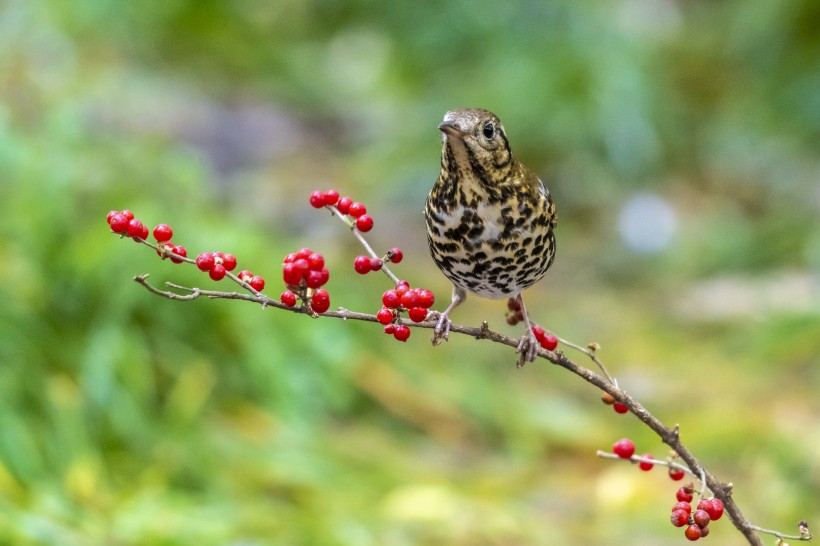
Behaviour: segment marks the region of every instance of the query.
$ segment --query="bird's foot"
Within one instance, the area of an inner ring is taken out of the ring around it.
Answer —
[[[517,362],[517,367],[520,368],[529,362],[533,362],[537,356],[539,344],[531,328],[527,328],[526,332],[522,337],[517,347],[517,353],[519,353],[519,358]]]
[[[434,334],[432,340],[432,344],[435,346],[439,345],[442,341],[446,341],[448,340],[451,322],[447,313],[445,312],[440,313],[436,312],[438,316],[438,320],[434,330]],[[428,314],[428,318],[436,318],[434,317],[430,317]]]

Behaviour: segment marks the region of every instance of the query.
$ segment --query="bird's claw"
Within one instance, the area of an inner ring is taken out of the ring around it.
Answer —
[[[523,367],[526,363],[533,362],[537,357],[539,345],[532,330],[528,329],[522,337],[517,347],[517,352],[520,355],[516,366],[519,368]]]
[[[442,341],[447,341],[449,337],[449,333],[451,324],[451,321],[446,313],[438,313],[438,321],[434,329],[434,334],[432,340],[432,344],[435,346],[439,345]]]

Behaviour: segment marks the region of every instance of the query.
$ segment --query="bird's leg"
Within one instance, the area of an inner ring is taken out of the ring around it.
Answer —
[[[532,330],[532,326],[529,320],[527,311],[521,293],[516,298],[520,306],[521,310],[526,326],[526,330],[518,345],[517,350],[521,355],[517,364],[518,367],[522,367],[526,363],[534,361],[537,355],[539,345]]]
[[[438,321],[434,331],[432,342],[434,346],[440,344],[442,340],[446,340],[448,339],[451,322],[448,315],[456,307],[466,299],[466,291],[460,288],[454,286],[450,305],[442,312],[438,314]]]

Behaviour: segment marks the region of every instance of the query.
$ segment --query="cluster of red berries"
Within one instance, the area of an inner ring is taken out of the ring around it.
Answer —
[[[378,271],[382,269],[384,262],[400,263],[403,258],[403,253],[399,248],[394,247],[387,252],[383,258],[370,257],[362,255],[358,256],[354,259],[354,268],[356,272],[363,275],[373,271]]]
[[[694,495],[694,487],[693,483],[688,483],[678,489],[676,493],[677,503],[673,506],[670,519],[673,525],[677,527],[687,526],[685,533],[687,539],[694,541],[707,536],[709,532],[708,523],[718,519],[723,515],[724,507],[723,502],[716,498],[700,500],[693,514],[691,505]],[[612,451],[622,459],[632,459],[635,452],[635,445],[630,439],[620,439],[613,444]],[[656,464],[650,461],[655,458],[650,454],[644,454],[640,458],[645,460],[639,462],[640,470],[650,471]],[[679,480],[683,478],[685,471],[669,466],[669,476],[674,480]]]
[[[688,540],[695,541],[708,535],[710,530],[708,524],[712,521],[720,519],[724,511],[724,506],[722,501],[716,498],[706,499],[701,499],[693,513],[691,503],[694,496],[694,486],[691,482],[678,489],[676,493],[677,503],[673,506],[670,517],[671,523],[676,527],[686,527],[685,535]]]
[[[538,343],[544,348],[551,351],[556,350],[558,343],[558,339],[555,335],[548,333],[539,325],[533,323],[532,330]],[[515,325],[524,320],[523,312],[518,298],[509,298],[507,304],[508,310],[506,320],[509,325]]]
[[[227,272],[235,270],[237,263],[235,255],[218,252],[206,252],[198,255],[195,261],[196,265],[200,270],[208,272],[211,279],[218,281],[225,277]],[[133,212],[129,210],[113,211],[108,213],[107,220],[113,232],[134,238],[147,239],[149,232],[147,227],[139,220],[135,218]],[[158,224],[152,231],[153,235],[157,242],[157,254],[164,258],[169,257],[173,263],[182,263],[183,258],[187,258],[187,249],[181,245],[172,244],[173,229],[168,224]],[[262,276],[254,275],[250,270],[241,270],[237,277],[258,292],[264,288],[266,282]]]
[[[382,307],[376,314],[377,320],[384,325],[384,333],[393,335],[398,341],[406,341],[410,335],[410,329],[407,325],[401,324],[398,320],[402,312],[407,312],[410,320],[416,323],[424,321],[427,317],[429,308],[435,303],[434,293],[424,288],[411,288],[407,281],[399,281],[395,288],[385,291],[382,297]]]
[[[148,227],[141,221],[135,217],[133,212],[129,210],[118,211],[112,210],[107,214],[107,221],[111,229],[115,233],[138,240],[147,240],[149,233]],[[173,234],[172,228],[165,224],[159,224],[153,229],[153,234],[158,243],[157,253],[163,258],[169,257],[175,263],[183,263],[180,257],[187,257],[187,250],[184,246],[172,244],[170,240]]]
[[[330,308],[330,301],[328,292],[322,288],[329,280],[329,271],[325,266],[325,261],[322,254],[314,252],[308,248],[303,248],[296,252],[286,255],[283,260],[283,279],[287,287],[280,297],[280,301],[289,307],[295,306],[298,298],[308,303],[315,313],[324,313]]]
[[[218,281],[224,278],[229,271],[233,271],[237,265],[237,260],[234,255],[217,251],[200,253],[195,260],[196,266],[202,271],[208,272],[212,280]],[[241,281],[246,282],[256,291],[258,292],[264,289],[265,281],[262,276],[255,275],[250,271],[245,269],[240,271],[237,276]]]
[[[624,414],[629,411],[627,406],[619,402],[610,394],[604,391],[603,391],[601,395],[601,399],[604,404],[612,406],[615,412],[620,414]]]
[[[244,269],[239,272],[237,276],[241,281],[246,282],[252,287],[255,291],[260,292],[264,289],[265,281],[263,277],[258,275],[254,275],[250,270]]]
[[[198,255],[195,261],[197,268],[204,272],[208,272],[211,279],[217,281],[223,279],[229,271],[233,271],[237,265],[237,260],[234,255],[217,251],[215,252],[205,252]]]
[[[112,210],[107,214],[107,221],[112,231],[128,237],[146,240],[149,235],[148,227],[143,224],[139,219],[135,218],[134,213],[129,210],[118,211]]]
[[[341,214],[348,215],[355,219],[355,225],[358,230],[363,233],[370,231],[373,227],[374,223],[373,218],[367,214],[365,205],[346,196],[340,197],[338,191],[332,189],[325,192],[317,190],[312,192],[309,197],[309,202],[314,208],[335,207]]]

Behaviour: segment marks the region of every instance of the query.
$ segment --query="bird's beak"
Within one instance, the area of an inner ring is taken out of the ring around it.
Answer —
[[[444,120],[438,127],[446,135],[462,139],[465,134],[454,122],[448,120]]]

